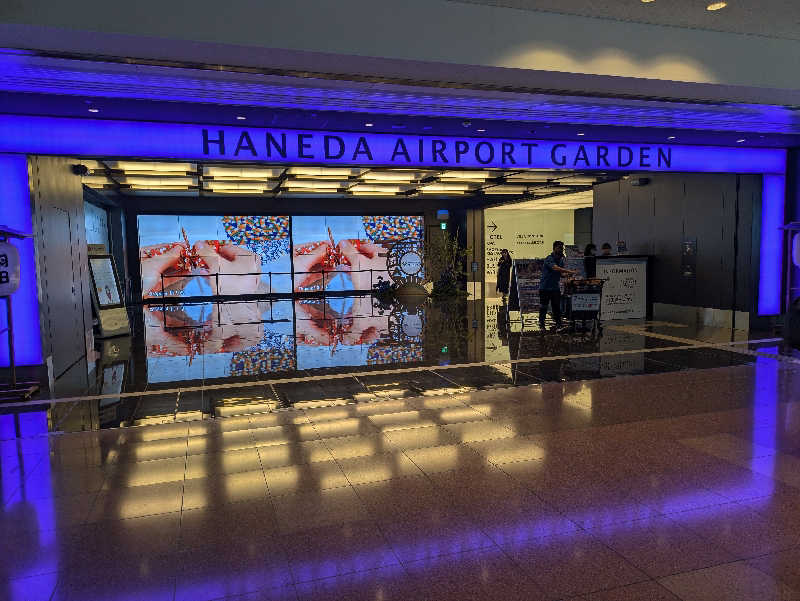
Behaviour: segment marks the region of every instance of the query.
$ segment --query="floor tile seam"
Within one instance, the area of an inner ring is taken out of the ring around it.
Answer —
[[[576,531],[584,532],[588,530],[579,523],[571,519],[557,506],[540,495],[536,489],[515,477],[512,473],[506,472],[500,465],[499,469],[513,482],[518,486],[522,487],[527,493],[531,494],[543,504],[547,508],[553,511],[563,518],[571,523],[576,527]]]
[[[622,551],[618,551],[608,544],[601,540],[600,541],[616,553],[624,558],[628,563],[632,565],[638,570],[646,574],[648,578],[654,581],[700,570],[712,568],[748,560],[735,558],[735,555],[720,545],[714,542],[700,536],[693,532],[696,537],[704,543],[713,547],[729,555],[733,559],[718,561],[714,561],[701,568],[673,572],[659,576],[655,576],[650,574],[645,567],[639,567],[630,560],[626,556]]]
[[[439,553],[435,553],[424,558],[420,558],[405,560],[398,556],[399,563],[410,576],[409,567],[413,564],[425,561],[430,562],[431,558],[438,560],[442,558],[459,556],[466,554],[485,553],[490,550],[495,554],[505,554],[503,550],[481,527],[476,524],[472,524],[476,530],[481,532],[491,544],[486,546],[475,547],[468,549],[464,549],[457,551],[447,551]],[[390,541],[390,545],[395,553],[394,546]]]
[[[800,590],[794,588],[784,582],[775,576],[764,571],[755,566],[750,564],[748,559],[737,559],[731,561],[692,570],[657,578],[655,581],[681,600],[690,601],[694,601],[695,597],[688,599],[682,597],[675,592],[665,586],[661,581],[663,580],[696,573],[729,565],[740,564],[745,564],[763,574],[778,585],[782,585],[792,593],[800,593]]]
[[[10,492],[9,497],[3,499],[3,507],[5,507],[10,500],[19,492],[23,490],[23,488],[30,478],[32,478],[36,471],[38,471],[39,467],[45,460],[45,456],[43,453],[35,463],[32,469],[27,473],[23,475],[22,479],[22,483],[18,484],[11,494]]]
[[[779,341],[784,339],[777,337],[728,341],[722,342],[705,341],[649,331],[641,328],[641,326],[620,324],[611,324],[604,327],[608,330],[658,339],[689,344],[695,344],[699,342],[705,342],[713,344],[733,346],[775,342]]]
[[[398,567],[403,570],[404,574],[408,575],[403,564],[401,564],[399,558],[395,557],[396,563],[388,563],[373,567],[360,570],[356,569],[347,571],[339,572],[337,566],[337,573],[333,576],[322,576],[301,580],[295,579],[294,575],[292,574],[292,581],[290,585],[295,587],[303,585],[310,585],[327,580],[344,578],[358,574],[364,574],[373,571],[389,568],[393,568]],[[292,563],[291,559],[287,557],[289,564],[289,570],[292,572]],[[387,548],[393,547],[387,540]],[[269,589],[259,589],[262,590],[271,590]],[[394,552],[392,548],[393,556]]]
[[[645,577],[621,586],[628,586],[654,580],[651,576],[632,563],[623,555],[609,546],[585,529],[581,527],[580,532],[584,533],[590,537],[593,541],[599,544],[619,559],[629,568],[641,574]],[[578,596],[592,594],[606,590],[612,590],[619,587],[619,586],[582,592]],[[528,573],[538,586],[539,583],[529,570],[521,563],[513,560],[524,572]],[[535,537],[531,540],[540,541],[546,538],[566,536],[565,534],[556,534],[543,537]]]
[[[451,393],[446,393],[447,395],[452,396],[459,393],[449,392]],[[630,376],[633,377],[642,377],[640,376]],[[58,434],[56,433],[51,433],[54,434]],[[192,422],[188,422],[186,423],[190,423]],[[289,410],[291,410],[290,408]]]
[[[367,515],[370,521],[374,526],[391,551],[394,557],[406,576],[411,576],[403,563],[394,546],[389,539],[385,530],[382,526],[379,520],[374,519],[374,515],[369,506],[360,494],[357,486],[353,485],[346,473],[345,477],[348,481],[351,488],[361,504]],[[430,480],[425,472],[421,472],[426,479]],[[400,451],[404,456],[404,451]],[[406,456],[410,462],[412,460]]]
[[[699,526],[694,526],[690,523],[678,522],[679,525],[689,530],[696,536],[708,543],[720,548],[724,551],[737,558],[728,564],[737,561],[743,561],[749,559],[787,550],[794,548],[800,547],[797,543],[776,550],[772,550],[765,553],[757,553],[753,556],[739,557],[737,551],[719,542],[704,535]],[[756,514],[759,519],[766,523],[768,522],[767,518],[755,510],[749,508],[741,505],[739,501],[729,501],[731,502],[719,504],[718,506],[733,505],[738,505]],[[684,510],[667,515],[671,520],[673,515],[677,515],[694,511],[707,510],[711,507],[717,506],[706,506],[706,507]]]
[[[186,452],[184,456],[184,475],[181,490],[181,501],[178,525],[178,534],[176,538],[176,546],[181,543],[182,539],[184,506],[185,502],[186,478],[188,471],[188,458],[189,442],[188,429],[187,427],[186,448]],[[173,587],[173,601],[177,593],[177,580]]]
[[[314,379],[325,380],[345,379],[356,376],[368,377],[367,376],[409,373],[424,371],[446,370],[522,363],[537,363],[555,360],[566,360],[578,358],[597,357],[700,348],[708,348],[727,345],[731,343],[707,343],[692,341],[692,343],[679,346],[648,349],[632,349],[540,357],[525,358],[496,361],[486,361],[434,366],[407,367],[388,370],[353,372],[345,374],[317,374]],[[266,385],[301,383],[309,381],[307,376],[298,377],[207,385],[159,390],[78,396],[4,404],[5,407],[28,406],[35,404],[48,404],[137,397],[177,393],[182,390],[188,392],[232,389]],[[460,384],[454,383],[460,388]]]
[[[370,572],[376,572],[388,568],[399,567],[402,571],[404,576],[408,577],[410,575],[403,565],[398,560],[398,564],[390,564],[369,568],[364,570],[342,573],[335,576],[326,576],[298,583],[294,583],[293,586],[297,587],[299,585],[306,585],[323,582],[327,580],[333,581],[350,576],[354,574],[367,574]],[[220,600],[221,601],[228,599],[227,597]]]
[[[800,588],[795,587],[776,575],[768,572],[755,564],[755,560],[772,555],[785,552],[786,550],[777,551],[766,553],[765,554],[742,560],[745,563],[750,567],[758,571],[787,588],[792,592],[800,594]]]
[[[331,458],[322,461],[333,460],[340,472],[347,482],[347,485],[338,486],[319,490],[330,490],[342,488],[349,486],[357,495],[357,491],[344,470],[339,460],[334,456],[332,450],[326,441],[330,438],[322,438],[317,427],[316,423],[309,419],[309,422],[314,429],[317,435],[317,441],[320,441],[325,447]],[[271,495],[271,489],[269,489],[269,485],[267,485]],[[259,452],[259,461],[261,461],[260,454]],[[266,473],[264,470],[265,479],[266,481]]]
[[[571,595],[560,599],[557,601],[587,601],[589,597],[597,594],[607,592],[638,585],[646,583],[655,583],[669,592],[671,592],[659,583],[657,578],[653,578],[648,575],[648,579],[621,585],[617,585],[588,592],[580,593],[576,595]],[[684,600],[676,595],[674,596],[682,601],[698,601],[696,600]]]
[[[267,493],[266,496],[266,500],[274,517],[274,522],[276,530],[272,538],[280,539],[281,537],[277,534],[279,529],[276,504],[275,503],[274,495],[266,479],[266,473],[260,453],[257,450],[258,459]],[[284,558],[289,566],[290,574],[291,572],[291,566],[289,563],[289,557],[285,545],[280,542],[280,548]],[[297,599],[297,593],[295,587],[294,578],[290,584],[293,590]]]

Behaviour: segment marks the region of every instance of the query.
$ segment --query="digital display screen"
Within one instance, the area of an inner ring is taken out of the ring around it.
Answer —
[[[113,267],[110,257],[98,257],[89,259],[92,272],[92,276],[100,308],[105,308],[120,305],[121,301]]]
[[[414,313],[382,311],[374,306],[370,295],[293,300],[192,303],[144,307],[148,382],[153,383],[220,378],[235,376],[266,376],[301,370],[348,366],[387,365],[422,361],[424,357],[423,342],[424,315],[420,309]]]
[[[291,264],[288,216],[256,216],[140,215],[138,219],[139,247],[143,298],[281,293],[291,291]]]
[[[400,240],[423,240],[423,219],[419,216],[297,216],[292,218],[292,235],[295,276],[294,287],[295,292],[370,290],[381,281],[390,281],[387,263],[393,247]]]
[[[291,301],[251,301],[224,303],[199,303],[144,307],[148,382],[152,383],[219,378],[235,376],[251,376],[289,371],[296,368],[292,307]]]
[[[407,253],[408,257],[416,258],[416,264],[402,263],[402,257],[392,257],[393,246],[400,240],[423,241],[423,218],[419,216],[256,216],[139,215],[138,220],[140,259],[143,298],[178,297],[332,291],[365,291],[382,281],[390,280],[389,269],[390,256],[406,269],[414,268],[421,274],[420,256]]]

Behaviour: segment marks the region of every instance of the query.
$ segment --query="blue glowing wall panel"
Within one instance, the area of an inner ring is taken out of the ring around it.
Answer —
[[[758,312],[764,316],[780,312],[782,250],[778,230],[784,216],[784,176],[786,168],[786,150],[767,149],[585,142],[428,136],[288,130],[166,123],[141,122],[0,115],[0,152],[112,157],[171,158],[185,160],[264,161],[275,163],[295,163],[453,168],[526,168],[635,171],[765,174]]]
[[[782,270],[784,249],[783,244],[783,232],[779,228],[784,225],[785,197],[786,178],[782,175],[764,175],[763,180],[760,245],[760,272],[758,292],[758,315],[774,315],[781,312]]]
[[[757,173],[781,174],[785,172],[785,150],[642,144],[559,142],[529,139],[506,139],[286,130],[166,123],[139,122],[4,115],[0,119],[0,152],[23,152],[43,154],[118,157],[174,158],[179,159],[368,165],[403,167],[526,168],[643,171]]]
[[[17,365],[37,365],[42,363],[42,355],[33,239],[11,241],[19,250],[21,266],[21,277],[20,288],[11,297],[14,325],[15,356]],[[32,232],[32,220],[29,196],[27,158],[23,155],[0,155],[0,224],[25,232]],[[8,349],[6,334],[1,334],[0,339],[0,366],[5,367],[9,365]],[[6,308],[4,299],[0,304],[0,331],[6,328]]]

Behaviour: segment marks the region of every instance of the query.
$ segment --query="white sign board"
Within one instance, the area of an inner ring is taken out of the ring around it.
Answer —
[[[9,242],[0,241],[0,297],[9,296],[18,290],[20,281],[20,262],[18,249]]]
[[[646,317],[647,259],[625,258],[627,259],[597,260],[597,277],[606,280],[603,286],[600,320],[629,319],[642,319]]]
[[[485,231],[484,235],[485,279],[494,282],[497,278],[497,269],[501,249],[505,248],[510,251],[512,259],[545,258],[552,250],[552,243],[556,240],[568,241],[573,236],[574,220],[574,210],[506,209],[490,208],[484,210]]]
[[[578,293],[571,296],[571,307],[572,311],[597,311],[600,305],[600,294],[596,293]]]

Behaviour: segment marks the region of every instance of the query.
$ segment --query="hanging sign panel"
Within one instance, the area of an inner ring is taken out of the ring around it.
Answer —
[[[637,144],[413,135],[257,128],[225,126],[2,115],[0,119],[0,152],[85,156],[163,158],[236,161],[386,166],[392,167],[475,168],[533,168],[574,170],[760,173],[784,173],[786,150],[652,144]]]
[[[0,297],[9,296],[18,290],[20,282],[20,261],[19,252],[17,248],[9,242],[5,241],[0,241]]]

